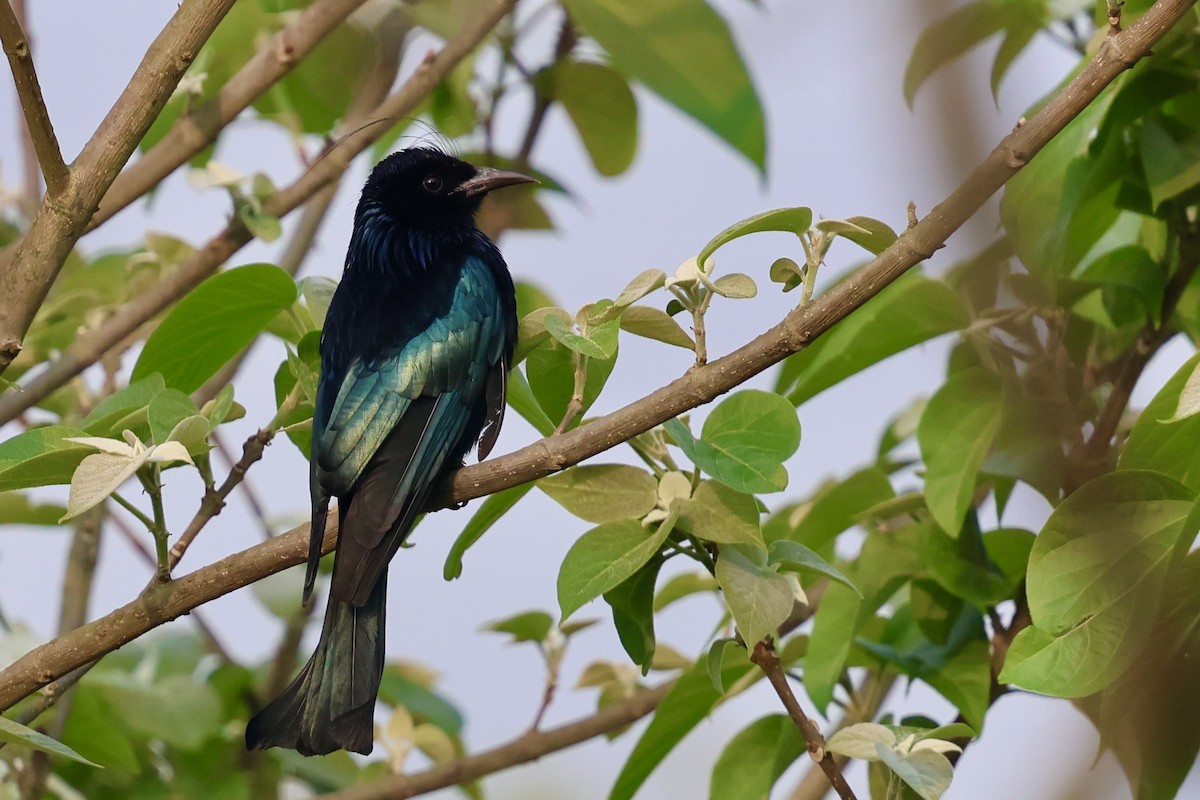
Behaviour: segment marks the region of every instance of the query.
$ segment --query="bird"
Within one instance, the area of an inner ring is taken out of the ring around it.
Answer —
[[[482,461],[494,446],[505,412],[507,375],[518,335],[515,287],[501,252],[473,220],[484,196],[492,190],[536,180],[518,172],[474,165],[431,147],[413,147],[390,154],[373,168],[360,195],[341,280],[330,302],[320,341],[320,366],[315,399],[309,476],[312,518],[303,603],[311,602],[330,501],[336,497],[339,524],[328,604],[315,652],[288,688],[249,721],[244,737],[249,750],[284,747],[308,756],[341,750],[368,754],[373,749],[375,704],[384,667],[384,631],[387,568],[441,479],[460,466],[473,446]]]

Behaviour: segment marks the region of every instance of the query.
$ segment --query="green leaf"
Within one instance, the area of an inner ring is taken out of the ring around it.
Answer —
[[[543,319],[547,332],[566,347],[587,357],[600,360],[611,359],[616,352],[619,323],[615,320],[590,327],[584,336],[573,331],[569,323],[557,315],[549,314]]]
[[[602,596],[612,610],[614,624],[623,647],[631,660],[641,668],[643,675],[649,671],[656,651],[656,639],[654,627],[653,610],[655,584],[664,559],[657,554],[633,575]]]
[[[895,498],[895,493],[886,473],[877,467],[869,467],[853,474],[839,482],[832,482],[820,488],[814,496],[799,507],[791,506],[782,509],[763,526],[764,538],[769,542],[785,538],[799,542],[814,550],[827,552],[838,535],[855,524],[863,513],[883,502]]]
[[[564,620],[587,602],[614,588],[631,576],[655,555],[670,532],[672,526],[665,523],[654,529],[646,528],[637,520],[625,519],[600,525],[585,533],[568,551],[561,566],[557,582],[558,599]]]
[[[886,358],[935,337],[964,327],[971,322],[959,296],[945,284],[917,274],[911,274],[893,283],[803,350],[785,360],[777,385],[777,391],[785,392],[794,404],[799,405],[824,390]]]
[[[114,671],[89,675],[89,682],[97,688],[118,717],[134,730],[147,736],[161,739],[168,744],[187,750],[195,750],[211,737],[219,735],[223,724],[220,697],[210,685],[197,681],[190,675],[181,674],[169,675],[151,684],[142,683],[132,676]]]
[[[737,640],[732,638],[721,638],[714,640],[706,656],[706,666],[708,674],[713,686],[720,694],[724,694],[726,687],[723,681],[723,668],[726,650],[730,645],[737,646]]]
[[[662,310],[648,306],[634,305],[625,309],[620,315],[620,327],[629,333],[690,350],[694,348],[694,341],[674,319]]]
[[[25,746],[54,755],[58,755],[91,766],[98,767],[102,766],[87,759],[71,748],[54,739],[15,721],[0,716],[0,742]]]
[[[805,741],[789,716],[776,714],[759,719],[737,733],[726,746],[714,765],[709,794],[710,800],[767,800],[776,781],[806,749]]]
[[[525,483],[488,496],[481,504],[450,548],[443,570],[443,578],[448,581],[461,576],[463,567],[462,559],[467,550],[522,498],[534,488],[535,483]]]
[[[854,243],[871,253],[877,255],[894,243],[898,237],[894,230],[882,221],[867,216],[853,216],[843,220],[823,219],[816,225],[819,229],[836,235]]]
[[[1015,637],[999,680],[1054,696],[1079,697],[1103,689],[1136,661],[1148,639],[1166,575],[1183,535],[1189,542],[1195,531],[1187,520],[1196,496],[1192,490],[1161,474],[1145,471],[1122,470],[1096,478],[1074,492],[1053,512],[1034,543],[1029,562],[1027,593],[1033,624]]]
[[[765,126],[761,104],[725,21],[703,0],[565,0],[564,5],[573,20],[611,55],[613,64],[713,131],[763,169],[766,155]]]
[[[705,264],[710,256],[718,249],[733,240],[750,234],[769,231],[794,233],[798,236],[808,230],[812,223],[812,211],[806,207],[789,207],[767,211],[739,221],[719,233],[702,248],[696,259],[696,264]]]
[[[768,559],[770,563],[777,564],[783,569],[826,577],[851,589],[862,598],[862,593],[849,578],[808,547],[797,542],[784,539],[771,542]]]
[[[903,85],[906,103],[911,107],[917,90],[934,71],[959,57],[988,38],[1004,29],[1010,13],[1003,2],[983,0],[961,7],[924,30],[918,38],[906,68]]]
[[[1156,327],[1160,321],[1163,295],[1166,287],[1166,275],[1162,266],[1151,257],[1143,246],[1127,246],[1115,249],[1087,263],[1075,276],[1080,282],[1094,284],[1103,288],[1107,294],[1135,298],[1145,315]]]
[[[775,631],[789,617],[795,601],[795,592],[791,581],[767,565],[765,552],[757,547],[730,545],[721,548],[716,565],[715,576],[743,639],[750,647]]]
[[[124,428],[135,427],[130,418],[144,411],[155,397],[165,389],[165,383],[163,377],[157,373],[135,381],[104,399],[79,423],[79,427],[94,435],[111,437],[119,436]],[[143,413],[141,420],[146,419]]]
[[[255,264],[234,269],[212,276],[193,290],[171,310],[149,337],[134,368],[131,380],[138,380],[157,372],[162,374],[168,386],[189,393],[193,392],[250,343],[278,313],[290,307],[297,297],[296,286],[291,276],[273,264]]]
[[[52,426],[27,430],[0,444],[0,491],[69,483],[75,470],[85,457],[95,452],[94,448],[67,441],[68,438],[85,437],[89,434],[79,429],[62,426]]]
[[[678,501],[680,510],[680,519],[695,536],[708,541],[725,544],[750,544],[765,548],[762,536],[757,501],[753,496],[737,492],[718,482],[702,481],[690,499]]]
[[[617,71],[601,64],[572,61],[562,61],[539,76],[539,84],[544,92],[559,102],[565,109],[581,139],[597,171],[603,176],[615,176],[624,172],[632,163],[637,148],[638,118],[636,102],[625,78]]]
[[[747,299],[755,297],[758,291],[755,282],[750,276],[739,273],[730,273],[716,278],[712,283],[713,290],[719,295],[731,299]]]
[[[1192,376],[1200,367],[1200,353],[1188,359],[1165,384],[1141,413],[1129,434],[1119,463],[1120,469],[1153,470],[1171,477],[1196,491],[1200,491],[1200,460],[1195,456],[1200,447],[1200,416],[1192,416],[1176,421],[1183,401],[1183,394]]]
[[[721,699],[708,674],[707,665],[698,661],[682,674],[659,705],[653,718],[633,749],[617,778],[607,800],[630,800],[654,769],[695,726],[705,719]],[[728,686],[739,680],[755,667],[747,660],[742,660],[723,667],[722,684]]]
[[[602,523],[625,519],[640,519],[655,507],[657,499],[657,482],[652,474],[641,468],[617,464],[601,464],[575,467],[539,480],[537,486],[571,513],[589,522]]]
[[[529,642],[538,643],[545,641],[549,635],[554,625],[554,621],[550,614],[540,611],[530,611],[521,613],[505,619],[485,625],[483,630],[510,634],[513,638],[513,643]]]
[[[543,436],[549,436],[556,429],[556,423],[550,420],[534,395],[523,373],[515,369],[510,372],[508,377],[507,400],[509,406],[528,422]]]
[[[661,269],[648,269],[639,274],[623,289],[614,302],[615,309],[625,309],[652,292],[664,286],[666,279],[666,275]]]
[[[926,468],[925,495],[930,512],[941,527],[953,536],[957,534],[970,507],[979,471],[1000,425],[1002,409],[999,378],[982,366],[955,372],[927,403],[919,424],[917,434]]]
[[[66,512],[66,508],[59,505],[41,504],[34,504],[27,495],[19,492],[11,491],[9,492],[0,492],[0,524],[15,524],[57,526],[59,521]]]
[[[991,562],[985,549],[984,540],[975,525],[967,525],[957,537],[950,536],[934,523],[919,524],[921,559],[932,577],[947,591],[970,602],[980,609],[993,606],[1012,596],[1020,580],[1012,579]],[[1026,531],[993,531],[989,536],[1015,536],[1027,546],[1031,546],[1034,537]],[[1021,568],[1020,577],[1025,574]]]
[[[654,602],[654,611],[658,612],[679,600],[698,593],[715,591],[718,587],[712,576],[707,573],[684,573],[674,576],[659,590]]]
[[[532,392],[548,419],[556,423],[564,417],[573,394],[575,369],[573,350],[554,340],[550,343],[530,352],[525,363],[526,375]],[[580,413],[572,427],[577,424],[601,392],[616,363],[616,357],[605,360],[591,359],[587,360],[582,407]]]
[[[176,389],[167,389],[154,397],[147,409],[147,417],[152,443],[159,444],[166,441],[174,429],[182,420],[199,415],[199,410],[194,401],[186,394]]]
[[[880,759],[924,800],[939,800],[950,784],[953,777],[953,769],[948,759],[940,753],[929,750],[918,750],[907,753],[900,753],[881,744],[876,744],[876,752]]]
[[[665,427],[690,460],[710,475],[731,488],[744,492],[764,492],[779,491],[787,486],[787,473],[781,466],[798,448],[801,432],[795,409],[786,399],[776,394],[759,390],[743,390],[729,396],[715,408],[706,420],[699,440],[693,439],[686,426],[678,419],[668,422]]]
[[[1161,118],[1156,114],[1145,119],[1141,126],[1140,151],[1147,184],[1156,210],[1165,202],[1193,189],[1200,183],[1200,142],[1192,131],[1183,141],[1177,141],[1162,123]]]
[[[429,722],[455,737],[461,734],[464,720],[461,714],[455,706],[430,688],[407,677],[403,670],[392,664],[385,666],[379,689],[379,699],[390,706],[402,706],[408,710],[417,724]]]

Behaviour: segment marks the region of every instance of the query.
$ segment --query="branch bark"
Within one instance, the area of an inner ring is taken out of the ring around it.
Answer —
[[[236,218],[167,279],[157,283],[133,301],[119,314],[107,320],[91,332],[76,339],[61,357],[19,391],[10,391],[0,396],[0,424],[10,421],[96,362],[111,348],[212,274],[253,237]],[[371,121],[398,120],[411,113],[440,80],[478,45],[515,4],[515,0],[491,0],[478,15],[438,52],[427,57],[399,90],[374,109],[366,118]],[[264,212],[274,216],[284,216],[342,175],[352,159],[372,144],[386,132],[386,125],[365,125],[326,149],[317,162],[292,184],[277,191],[264,202]],[[3,366],[4,328],[3,309],[0,305],[0,372]]]
[[[185,0],[152,44],[123,92],[68,170],[66,179],[57,190],[49,190],[24,238],[17,244],[0,282],[0,375],[20,352],[22,340],[66,258],[84,230],[99,201],[163,107],[200,48],[230,8],[235,0]]]
[[[214,142],[225,127],[305,58],[327,35],[363,4],[366,0],[319,0],[306,8],[293,23],[270,38],[240,70],[226,82],[215,96],[193,112],[180,117],[165,136],[131,166],[119,174],[105,194],[87,229],[93,230],[152,189],[176,169]]]
[[[434,505],[455,504],[539,478],[573,465],[722,394],[807,345],[934,250],[1115,78],[1149,51],[1150,47],[1195,4],[1195,0],[1160,0],[1132,26],[1106,41],[1092,61],[1039,113],[1008,136],[947,200],[905,233],[887,251],[816,300],[789,313],[782,322],[743,347],[688,374],[644,398],[565,434],[543,439],[514,453],[457,471]],[[0,673],[0,712],[47,683],[199,605],[305,560],[309,526],[302,525],[276,538],[243,551],[156,588],[110,614],[32,651]],[[335,513],[328,523],[323,551],[332,550],[337,528]]]
[[[31,139],[47,188],[47,193],[55,197],[62,192],[67,182],[68,173],[40,87],[33,61],[31,47],[14,8],[7,0],[0,7],[0,39],[9,62],[26,126],[26,130]]]
[[[532,730],[506,744],[480,754],[463,757],[419,773],[389,777],[321,796],[319,800],[402,800],[463,783],[521,764],[535,760],[550,753],[565,749],[638,720],[652,712],[675,684],[673,680],[648,690],[644,690],[625,700],[606,707],[590,717],[546,731]]]

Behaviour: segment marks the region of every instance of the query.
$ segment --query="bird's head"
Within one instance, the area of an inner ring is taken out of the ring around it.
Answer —
[[[364,188],[363,201],[381,209],[397,223],[414,228],[435,229],[469,223],[487,192],[503,187],[523,183],[537,182],[532,178],[517,172],[486,167],[479,167],[434,149],[421,147],[402,150],[388,156],[374,168]]]

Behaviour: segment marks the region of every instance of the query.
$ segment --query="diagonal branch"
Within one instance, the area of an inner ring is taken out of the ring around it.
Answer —
[[[166,279],[149,288],[117,314],[91,332],[77,338],[59,359],[18,391],[9,391],[0,396],[0,425],[11,420],[93,364],[118,343],[216,271],[228,259],[254,237],[235,219]],[[367,115],[366,121],[398,120],[410,114],[440,80],[481,43],[502,17],[511,11],[516,0],[493,0],[436,54],[431,53],[401,87]],[[272,194],[264,203],[264,213],[282,217],[342,175],[352,159],[386,133],[387,125],[363,125],[337,143],[330,143],[317,162],[296,181]],[[0,370],[4,364],[4,338],[3,309],[0,301]]]
[[[567,433],[541,440],[509,455],[459,470],[439,497],[438,503],[460,502],[524,483],[580,462],[730,390],[794,352],[798,352],[933,251],[1117,76],[1143,56],[1158,39],[1194,5],[1195,0],[1160,0],[1133,25],[1107,41],[1088,65],[1032,119],[1014,129],[951,196],[866,266],[817,299],[790,312],[781,323],[729,355],[698,368],[647,397]],[[106,616],[34,650],[0,672],[0,712],[47,683],[199,605],[305,560],[309,526],[304,525],[161,586]],[[327,524],[324,551],[332,550],[337,529],[335,513]]]
[[[13,7],[8,0],[4,0],[0,7],[0,39],[9,62],[21,107],[23,111],[27,128],[50,196],[58,196],[64,189],[68,180],[68,170],[63,158],[44,100],[33,62],[31,48]]]
[[[131,80],[72,165],[64,185],[57,191],[50,191],[37,212],[25,237],[11,253],[11,260],[0,273],[0,375],[20,352],[21,342],[65,260],[85,228],[97,204],[163,107],[198,51],[233,4],[234,0],[185,0],[148,49]],[[11,10],[6,0],[4,8]]]
[[[608,706],[589,717],[545,731],[532,730],[506,744],[485,752],[460,758],[415,774],[403,774],[372,781],[336,792],[320,796],[320,800],[402,800],[471,781],[508,768],[535,760],[550,753],[562,750],[634,722],[652,712],[675,684],[673,680],[640,692],[627,699]]]
[[[103,197],[87,228],[93,230],[153,188],[176,169],[214,142],[223,129],[299,63],[334,29],[366,0],[318,0],[306,8],[293,23],[270,38],[240,70],[226,82],[214,97],[192,112],[181,116],[166,135],[132,165],[119,174]]]

